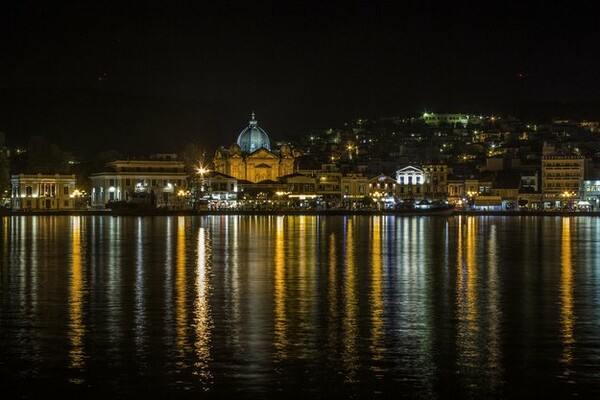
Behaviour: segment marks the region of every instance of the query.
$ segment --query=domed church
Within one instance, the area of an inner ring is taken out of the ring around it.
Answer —
[[[243,180],[254,182],[269,180],[275,181],[282,176],[292,174],[295,170],[296,158],[300,156],[299,152],[294,150],[288,145],[282,145],[279,150],[272,150],[268,134],[259,126],[254,113],[252,113],[248,126],[241,131],[236,142],[228,148],[220,147],[216,152],[213,160],[215,171]]]

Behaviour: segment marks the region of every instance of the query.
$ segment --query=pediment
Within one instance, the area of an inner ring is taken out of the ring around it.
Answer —
[[[423,170],[419,168],[412,166],[408,166],[397,170],[397,174],[410,173],[423,174]]]
[[[247,154],[247,159],[261,158],[274,159],[278,159],[279,157],[274,153],[264,148],[261,148],[248,155]]]

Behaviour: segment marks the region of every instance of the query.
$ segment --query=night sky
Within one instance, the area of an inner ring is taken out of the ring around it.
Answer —
[[[43,2],[11,1],[0,5],[0,128],[14,144],[33,134],[45,136],[75,150],[136,146],[143,151],[160,152],[190,141],[230,145],[255,110],[259,123],[275,141],[359,117],[416,115],[424,111],[484,113],[503,113],[522,102],[596,102],[600,93],[598,45],[600,41],[599,14],[595,2],[493,1],[464,2],[446,1],[393,2],[313,1],[113,2]]]

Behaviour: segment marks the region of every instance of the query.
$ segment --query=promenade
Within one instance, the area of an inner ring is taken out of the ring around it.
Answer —
[[[14,211],[6,210],[0,211],[0,216],[4,217],[17,216],[57,216],[61,215],[74,216],[180,216],[240,215],[309,215],[332,216],[357,215],[373,216],[382,215],[411,216],[502,216],[519,216],[580,217],[600,216],[600,211],[488,211],[451,209],[447,210],[387,210],[353,209],[305,210],[178,210],[166,210],[158,209],[153,211],[131,210],[125,212],[109,210],[56,210]]]

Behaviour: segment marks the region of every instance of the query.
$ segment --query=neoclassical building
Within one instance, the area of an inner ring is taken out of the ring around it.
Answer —
[[[11,177],[12,194],[11,197],[11,206],[13,210],[55,210],[74,209],[76,206],[75,200],[76,190],[76,179],[75,175],[23,174],[18,174]]]
[[[215,153],[213,161],[215,171],[225,174],[238,179],[253,182],[259,182],[268,180],[275,181],[280,177],[291,174],[296,170],[296,160],[301,154],[286,144],[277,150],[272,149],[269,137],[265,131],[259,127],[253,112],[248,126],[241,131],[236,142],[228,148],[220,147]]]

